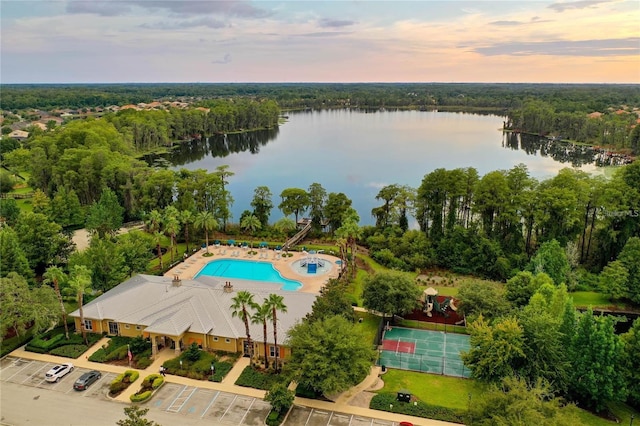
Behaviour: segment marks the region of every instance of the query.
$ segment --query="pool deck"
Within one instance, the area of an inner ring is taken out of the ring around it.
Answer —
[[[169,277],[178,276],[184,280],[193,279],[204,266],[211,261],[223,259],[233,259],[271,263],[274,267],[285,278],[300,281],[304,285],[298,291],[318,294],[329,279],[338,277],[341,266],[335,263],[338,257],[322,253],[317,253],[312,256],[325,261],[331,268],[319,274],[300,274],[293,265],[298,260],[306,259],[310,254],[303,252],[289,251],[290,257],[283,257],[284,252],[258,248],[250,249],[222,246],[209,246],[209,252],[212,256],[204,256],[207,249],[201,249],[165,273]],[[255,255],[248,255],[250,250],[257,251]],[[238,254],[233,256],[234,252]]]

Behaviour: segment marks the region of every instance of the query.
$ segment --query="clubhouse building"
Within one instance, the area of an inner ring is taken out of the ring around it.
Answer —
[[[317,295],[313,293],[281,290],[277,284],[255,281],[235,279],[231,281],[216,277],[202,276],[184,281],[177,276],[137,275],[122,283],[83,306],[84,324],[80,324],[79,309],[70,314],[75,319],[76,331],[83,325],[88,332],[131,337],[140,336],[151,339],[153,358],[162,348],[171,348],[178,354],[193,343],[206,350],[219,350],[249,355],[244,322],[238,317],[233,317],[231,306],[238,291],[245,290],[252,294],[255,302],[260,304],[273,293],[283,296],[287,312],[278,312],[278,349],[273,344],[273,322],[268,320],[267,342],[268,358],[274,357],[277,350],[279,358],[287,358],[290,350],[285,346],[288,330],[310,313]],[[260,358],[264,357],[264,342],[263,324],[250,324],[250,331],[255,353]]]

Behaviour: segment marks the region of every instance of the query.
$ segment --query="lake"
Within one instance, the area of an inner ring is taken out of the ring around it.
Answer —
[[[281,200],[279,195],[283,189],[293,187],[307,190],[313,182],[319,183],[329,192],[342,192],[350,198],[361,219],[361,225],[375,224],[371,209],[382,204],[374,198],[383,186],[391,184],[408,185],[417,189],[425,175],[438,168],[448,169],[475,167],[481,176],[493,170],[508,169],[520,163],[526,164],[532,176],[541,179],[552,177],[563,167],[577,167],[588,172],[598,172],[597,155],[588,148],[549,142],[544,138],[502,133],[503,116],[427,111],[372,111],[337,109],[288,113],[288,120],[276,129],[241,134],[219,135],[183,145],[167,159],[173,168],[204,169],[211,171],[221,165],[227,165],[235,175],[229,178],[228,188],[235,201],[231,211],[236,222],[243,210],[252,210],[250,204],[256,186],[268,186],[273,194],[274,207],[269,221],[274,222],[283,216],[277,207]]]

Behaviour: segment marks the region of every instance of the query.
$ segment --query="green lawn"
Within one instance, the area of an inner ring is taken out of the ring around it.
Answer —
[[[611,305],[608,297],[604,294],[592,291],[577,291],[570,294],[576,306],[601,306],[603,307]]]
[[[33,204],[31,199],[16,199],[16,204],[20,209],[23,212],[32,212],[33,210]]]
[[[380,377],[384,382],[384,387],[378,392],[390,392],[394,393],[402,389],[406,389],[422,401],[430,404],[437,405],[449,408],[467,410],[469,405],[469,394],[473,402],[473,395],[479,395],[483,392],[485,387],[481,384],[474,380],[438,375],[408,371],[390,369]]]
[[[394,393],[405,388],[422,401],[432,404],[449,408],[467,410],[471,401],[473,405],[474,396],[479,396],[485,391],[486,386],[474,380],[401,370],[390,369],[381,376],[385,386],[377,392],[390,392]],[[617,423],[597,416],[585,410],[574,408],[582,426],[611,426]],[[634,410],[626,404],[610,404],[610,410],[619,420],[621,425],[629,425],[632,414],[640,420],[640,412]]]
[[[362,318],[362,322],[357,322],[355,327],[362,329],[367,336],[369,341],[373,344],[376,336],[381,319],[381,317],[372,314],[367,312],[356,311],[355,313],[357,318]]]
[[[602,418],[582,409],[576,408],[576,416],[580,419],[581,425],[588,426],[611,426],[617,424],[624,426],[630,424],[632,413],[635,417],[635,419],[640,419],[640,412],[634,410],[628,405],[620,403],[610,404],[609,407],[612,413],[619,419],[619,423],[618,423]]]

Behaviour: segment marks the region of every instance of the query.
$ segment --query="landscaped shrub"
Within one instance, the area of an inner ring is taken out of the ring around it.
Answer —
[[[138,393],[131,395],[130,398],[131,402],[143,402],[150,398],[152,394],[153,391],[149,390],[138,394]]]
[[[243,371],[235,382],[236,385],[264,390],[268,390],[276,383],[284,379],[282,376],[274,373],[260,371],[252,367],[248,366]]]
[[[141,354],[147,351],[151,351],[152,345],[150,339],[146,339],[141,336],[138,336],[131,339],[129,344],[132,354],[136,355]]]
[[[321,392],[317,392],[313,389],[304,385],[300,384],[298,384],[295,391],[297,396],[310,399],[325,399],[322,394]]]
[[[106,356],[107,356],[106,352],[104,348],[100,348],[88,357],[89,361],[103,363],[106,361]]]
[[[88,346],[84,345],[73,344],[71,345],[60,346],[50,351],[49,350],[49,354],[59,356],[75,359],[79,357],[88,350]]]
[[[121,346],[111,352],[106,354],[105,361],[107,362],[109,361],[125,359],[128,355],[128,347],[126,346]]]
[[[151,374],[144,379],[141,385],[143,389],[147,389],[148,388],[152,389],[156,389],[160,387],[164,381],[164,379],[162,375],[158,374]]]
[[[31,341],[25,349],[28,351],[39,353],[45,353],[72,358],[77,358],[102,337],[100,334],[92,333],[87,333],[88,346],[84,344],[84,340],[80,334],[70,334],[69,339],[65,339],[62,328],[58,327]]]
[[[141,357],[136,360],[136,367],[140,369],[145,369],[150,365],[151,365],[153,361],[148,357]]]
[[[464,423],[466,412],[439,406],[431,405],[421,401],[415,401],[418,403],[408,402],[404,402],[398,401],[396,393],[381,393],[374,396],[370,403],[370,408],[378,410],[403,414],[419,417],[427,418],[457,423]]]
[[[1,358],[28,342],[32,337],[32,331],[26,331],[28,332],[21,336],[15,336],[5,339],[0,340],[0,358]]]
[[[160,388],[164,382],[164,378],[159,374],[152,374],[144,378],[142,382],[140,390],[134,394],[129,397],[132,402],[142,402],[148,400],[158,388]]]
[[[215,363],[215,372],[213,376],[209,376],[209,380],[215,382],[221,382],[226,376],[233,367],[233,364],[225,361]]]
[[[195,362],[199,360],[201,355],[201,351],[196,343],[192,343],[188,349],[184,352],[184,357],[190,361]]]
[[[134,370],[126,370],[125,372],[120,374],[111,382],[110,387],[109,396],[116,396],[129,386],[129,385],[137,380],[139,376],[139,372]]]
[[[65,338],[64,334],[61,333],[48,338],[35,337],[28,345],[29,347],[43,349],[46,351],[48,351],[55,347],[56,343]]]
[[[199,359],[194,362],[187,358],[186,351],[176,358],[167,361],[162,365],[167,369],[167,373],[187,377],[194,379],[201,380],[207,379],[210,375],[212,363],[217,365],[217,356],[206,351],[199,350]],[[180,363],[182,360],[182,366]]]
[[[278,426],[283,422],[287,412],[286,411],[282,413],[279,412],[274,410],[271,410],[265,421],[266,425],[269,426]]]

